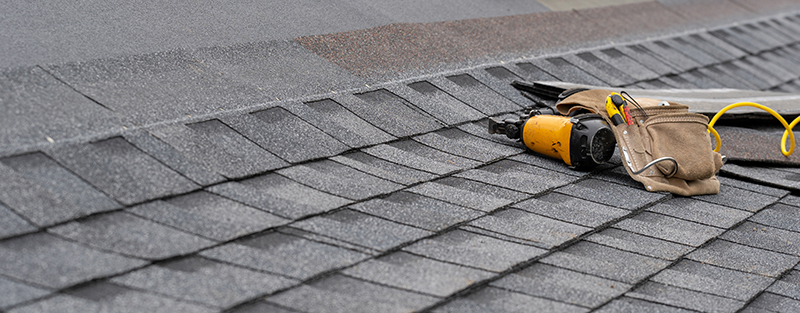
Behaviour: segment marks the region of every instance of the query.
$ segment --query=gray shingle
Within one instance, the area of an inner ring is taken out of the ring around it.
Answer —
[[[623,298],[616,299],[597,310],[594,312],[607,313],[613,312],[616,313],[638,313],[643,312],[666,313],[688,313],[693,311],[678,308],[661,304],[654,303],[632,298],[622,297]]]
[[[626,293],[627,297],[635,298],[684,308],[706,312],[735,312],[745,304],[745,302],[702,293],[652,282],[647,282],[636,289]]]
[[[729,61],[708,68],[720,72],[725,76],[734,78],[741,82],[743,81],[745,89],[749,89],[762,90],[774,87],[768,83],[760,76],[739,66],[739,62]]]
[[[750,54],[755,54],[766,48],[761,46],[755,41],[745,38],[740,35],[735,33],[729,28],[727,29],[720,29],[709,31],[709,34],[723,41],[728,44],[744,51]]]
[[[350,208],[366,213],[377,216],[400,223],[409,225],[432,231],[438,231],[459,223],[470,220],[482,215],[483,213],[423,196],[403,191],[394,193],[388,197],[381,199],[375,199],[353,205]]]
[[[747,307],[757,309],[754,311],[762,311],[767,310],[773,312],[796,312],[800,310],[800,300],[798,300],[767,292],[762,294],[751,303]]]
[[[0,204],[0,239],[8,237],[15,236],[36,231],[39,229],[32,225],[27,221],[19,216],[18,214],[6,207]]]
[[[687,36],[687,41],[708,53],[719,58],[724,58],[725,54],[731,55],[734,58],[741,58],[747,55],[749,53],[742,50],[719,38],[707,32],[698,32],[698,33]]]
[[[647,211],[663,214],[703,224],[726,229],[751,216],[750,212],[734,209],[710,203],[687,198],[674,198],[661,203],[647,209]]]
[[[285,104],[285,108],[302,119],[313,125],[347,145],[354,148],[377,144],[395,139],[396,138],[370,124],[363,120],[334,101],[330,99],[321,100],[304,103],[291,103]]]
[[[289,226],[285,227],[282,227],[277,230],[280,233],[297,237],[342,248],[352,250],[373,256],[381,254],[381,251],[363,246],[350,243],[337,238],[326,236]]]
[[[147,259],[162,259],[191,253],[214,244],[212,241],[169,228],[142,218],[123,212],[115,212],[65,224],[51,228],[48,231],[69,239],[97,248],[135,257]]]
[[[800,207],[800,197],[792,195],[788,195],[780,199],[779,203],[781,204],[792,205],[790,206]]]
[[[743,301],[747,301],[754,296],[772,284],[774,279],[758,275],[741,272],[723,268],[690,260],[682,260],[682,261],[652,277],[651,280],[660,283],[720,296]]]
[[[785,229],[797,232],[800,232],[800,213],[796,207],[784,205],[785,204],[776,204],[766,209],[761,211],[752,217],[750,221],[756,222],[778,228]]]
[[[111,282],[141,290],[145,290],[186,301],[201,303],[211,306],[225,308],[235,305],[261,295],[271,293],[298,283],[297,281],[278,276],[254,271],[221,263],[196,256],[151,266],[111,279]]]
[[[551,299],[571,304],[587,307],[596,307],[614,298],[627,291],[632,286],[621,282],[614,281],[540,263],[537,263],[529,267],[491,283],[492,286],[515,291],[533,296]]]
[[[725,47],[721,47],[708,41],[707,39],[698,34],[692,34],[672,38],[668,41],[675,43],[677,47],[687,47],[690,49],[694,48],[703,52],[718,62],[730,61],[738,57],[744,56],[744,54],[735,52],[739,50],[729,46]],[[726,48],[732,48],[736,50],[726,50]]]
[[[734,208],[751,212],[757,212],[772,203],[773,203],[779,199],[777,197],[761,194],[733,187],[726,187],[728,186],[720,188],[719,194],[713,195],[694,196],[693,198],[716,204],[720,204]]]
[[[730,186],[738,188],[756,192],[776,197],[781,197],[785,196],[790,193],[789,191],[782,189],[766,186],[725,177],[718,176],[717,178],[723,186]]]
[[[676,74],[681,72],[673,65],[667,62],[647,49],[638,45],[630,45],[628,46],[618,46],[614,48],[617,50],[653,71],[662,76],[670,74]]]
[[[412,168],[425,171],[436,174],[442,175],[466,168],[470,168],[478,165],[478,162],[456,156],[439,151],[411,140],[379,145],[364,149],[362,151],[376,157]]]
[[[560,57],[552,57],[546,59],[542,58],[530,60],[530,64],[540,69],[557,78],[556,80],[564,81],[595,86],[607,86],[608,84],[575,66]]]
[[[326,244],[320,243],[289,235],[274,232],[231,243],[201,252],[202,256],[238,265],[257,270],[264,271],[298,279],[303,280],[326,271],[350,265],[365,259],[368,255]]]
[[[489,212],[506,205],[511,204],[513,200],[497,197],[489,192],[472,191],[464,188],[460,188],[444,184],[438,182],[430,182],[408,188],[406,191],[415,193],[436,199],[485,212]]]
[[[483,162],[487,162],[512,155],[518,154],[524,151],[522,148],[515,148],[499,144],[473,136],[463,131],[456,128],[451,128],[414,137],[414,140],[449,153],[460,156]]]
[[[569,54],[562,56],[563,59],[574,65],[584,71],[598,78],[611,86],[618,86],[627,85],[637,82],[634,78],[607,63],[590,52],[583,52],[576,54]]]
[[[593,51],[591,55],[605,62],[632,77],[638,81],[652,80],[658,78],[659,75],[638,62],[627,56],[615,48],[609,48],[598,51]]]
[[[735,164],[726,164],[721,170],[722,172],[745,178],[762,183],[767,183],[774,186],[778,186],[785,189],[794,190],[800,190],[800,182],[793,178],[792,173],[783,168],[748,167],[742,166]],[[760,209],[759,206],[753,209]],[[761,200],[765,199],[763,196]]]
[[[628,210],[633,210],[654,202],[667,196],[664,194],[648,192],[642,189],[637,189],[605,181],[594,179],[589,179],[565,186],[555,191],[571,196],[612,206]]]
[[[397,183],[405,185],[409,185],[425,181],[432,180],[437,177],[436,175],[384,160],[365,153],[360,151],[331,157],[331,159],[337,162],[354,168],[366,173]]]
[[[453,187],[467,191],[476,194],[482,194],[493,197],[497,197],[511,201],[516,202],[530,197],[530,195],[520,192],[475,181],[456,177],[447,177],[435,181],[436,183]]]
[[[0,276],[0,309],[3,309],[49,295],[51,291],[11,280],[10,280]]]
[[[187,125],[179,124],[172,124],[154,127],[147,130],[152,134],[184,154],[187,158],[191,159],[207,168],[228,178],[235,178],[247,176],[263,172],[288,165],[285,161],[266,151],[218,120],[216,119]]]
[[[224,177],[206,168],[199,163],[190,159],[182,153],[164,142],[152,136],[143,129],[134,129],[124,133],[123,138],[145,153],[158,160],[167,166],[198,184],[205,186],[225,181]]]
[[[529,241],[533,245],[547,249],[549,249],[574,239],[592,229],[580,226],[555,220],[542,216],[515,209],[508,209],[494,214],[488,215],[471,222],[470,225],[479,228]]]
[[[352,168],[330,160],[323,160],[316,162],[302,164],[280,170],[276,172],[302,184],[303,184],[319,190],[343,197],[356,200],[361,200],[383,194],[393,192],[403,187],[401,185],[364,173]]]
[[[427,81],[420,81],[405,85],[393,85],[388,88],[391,92],[406,99],[417,107],[441,121],[449,125],[452,125],[469,121],[477,120],[485,117],[485,115],[477,110],[471,107]]]
[[[397,137],[403,137],[435,130],[443,126],[431,116],[414,107],[407,101],[385,89],[380,89],[359,94],[335,97],[334,100],[341,104],[360,117],[388,133]]]
[[[540,193],[549,189],[566,184],[578,179],[577,177],[550,171],[537,167],[510,160],[503,160],[480,168],[466,171],[456,174],[455,176],[478,181],[489,184],[532,194]]]
[[[716,79],[713,75],[709,75],[707,72],[700,69],[692,69],[677,75],[681,78],[702,89],[708,89],[721,88],[726,87]]]
[[[127,209],[130,213],[200,236],[214,240],[225,241],[290,222],[287,220],[240,203],[203,191],[199,191],[164,201],[160,200]]]
[[[601,204],[571,197],[558,193],[551,193],[535,199],[530,199],[514,205],[513,207],[559,220],[565,221],[588,227],[596,227],[631,213],[628,211],[611,207]]]
[[[99,251],[44,233],[37,233],[7,240],[0,242],[0,273],[19,280],[54,289],[62,288],[94,279],[123,272],[144,265],[144,261],[139,260]]]
[[[558,81],[559,79],[533,64],[529,62],[520,62],[522,63],[511,64],[507,64],[507,66],[511,67],[513,72],[521,74],[523,77],[529,81]]]
[[[588,312],[588,309],[559,302],[500,289],[492,287],[487,287],[481,290],[463,298],[457,299],[437,309],[433,312],[501,312],[503,313],[510,312]]]
[[[532,101],[524,96],[515,88],[510,84],[514,80],[521,80],[520,77],[503,67],[494,67],[491,72],[487,69],[475,68],[467,71],[466,73],[496,93],[522,107],[528,107],[534,104]]]
[[[738,59],[732,62],[732,64],[741,69],[751,74],[756,77],[765,84],[770,87],[777,86],[785,81],[777,74],[773,72],[768,71],[762,67],[755,65],[752,60],[744,59]]]
[[[502,96],[469,74],[458,74],[442,78],[438,77],[431,79],[430,82],[449,94],[486,115],[494,115],[505,112],[510,112],[521,109],[521,106]]]
[[[562,161],[554,158],[549,157],[526,150],[525,152],[508,158],[508,159],[539,167],[569,175],[583,177],[592,173],[588,171],[579,171],[572,169]],[[600,165],[597,169],[601,169],[605,165]],[[521,143],[516,143],[520,146],[524,145]]]
[[[344,270],[343,274],[394,287],[423,293],[440,297],[445,297],[477,282],[491,277],[492,273],[488,272],[433,260],[413,255],[403,252],[396,252],[387,256],[366,261],[355,266]]]
[[[724,229],[717,228],[675,218],[664,215],[647,212],[643,212],[635,216],[616,223],[613,227],[644,235],[692,246],[699,246],[711,239],[723,233]]]
[[[800,257],[795,257],[779,253],[738,244],[723,240],[716,240],[705,246],[687,255],[686,258],[697,261],[711,264],[726,268],[772,277],[776,277],[786,270],[791,268],[800,261]]]
[[[120,137],[116,137],[96,142],[65,147],[47,152],[60,163],[97,188],[124,204],[128,205],[169,195],[183,193],[199,188],[195,184],[138,149]]]
[[[230,310],[230,312],[235,313],[262,313],[266,312],[273,313],[296,313],[297,311],[278,306],[277,305],[260,300],[261,301],[254,302],[234,308],[233,310]]]
[[[680,37],[675,37],[666,39],[662,41],[656,41],[655,43],[660,47],[659,42],[665,43],[668,47],[685,55],[698,63],[702,66],[706,66],[724,61],[728,61],[731,57],[721,59],[708,53],[692,44],[688,41]]]
[[[771,63],[766,59],[760,55],[750,55],[742,59],[740,59],[742,63],[754,67],[759,68],[769,75],[777,78],[779,82],[783,83],[791,80],[796,78],[798,76],[793,73],[776,64]]]
[[[588,237],[585,240],[619,249],[644,255],[669,260],[675,260],[694,249],[693,247],[663,240],[613,228],[609,228]]]
[[[340,313],[363,312],[408,312],[417,311],[433,304],[438,300],[437,298],[368,282],[337,274],[319,281],[292,289],[275,296],[268,297],[267,301],[275,303],[304,312],[336,312]]]
[[[720,238],[741,244],[787,254],[800,256],[800,233],[789,231],[749,222],[745,222],[734,229],[729,230],[724,234],[719,237]]]
[[[303,229],[310,232],[334,238],[358,245],[381,251],[385,251],[403,243],[415,240],[433,234],[432,232],[396,223],[359,212],[350,210],[343,210],[332,214],[311,218],[292,224],[292,227]]]
[[[502,272],[518,264],[543,254],[546,250],[505,241],[460,230],[454,230],[441,235],[422,240],[402,250],[430,258],[443,261],[482,269],[495,272]]]
[[[268,151],[289,162],[293,163],[322,157],[326,157],[338,154],[348,149],[344,144],[309,124],[283,108],[275,107],[251,113],[226,117],[221,120],[243,135]]]
[[[795,299],[800,299],[800,271],[793,270],[770,286],[765,290],[775,294],[781,295]]]
[[[100,282],[69,291],[65,294],[60,294],[50,298],[21,307],[17,308],[10,312],[18,313],[49,312],[77,313],[84,312],[106,312],[110,313],[121,312],[149,312],[158,313],[181,312],[215,312],[216,310],[203,306],[174,300],[170,298],[136,290],[105,282]]]
[[[582,241],[564,250],[556,252],[539,262],[573,270],[579,272],[624,282],[630,284],[634,284],[646,277],[659,271],[669,265],[669,262],[595,244],[590,242]]]
[[[349,204],[351,201],[304,186],[276,174],[267,174],[237,182],[230,182],[208,188],[208,191],[246,204],[282,217],[294,219],[309,215],[327,211]]]

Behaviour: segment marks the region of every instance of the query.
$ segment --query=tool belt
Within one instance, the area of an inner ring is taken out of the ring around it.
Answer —
[[[642,183],[648,191],[665,191],[684,196],[715,194],[719,192],[720,184],[715,175],[723,165],[722,156],[712,150],[710,136],[708,132],[708,118],[704,115],[688,112],[688,106],[676,103],[647,98],[636,98],[640,108],[630,107],[630,114],[634,121],[632,126],[625,123],[614,125],[605,108],[606,99],[612,92],[608,90],[594,89],[575,93],[559,102],[556,107],[559,112],[566,115],[580,109],[585,109],[600,115],[607,121],[615,136],[624,167],[633,179]]]

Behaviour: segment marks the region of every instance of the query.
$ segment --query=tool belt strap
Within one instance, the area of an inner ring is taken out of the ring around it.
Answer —
[[[704,115],[688,112],[688,106],[671,102],[666,107],[658,104],[663,101],[647,98],[635,98],[641,109],[628,105],[634,121],[633,125],[622,124],[614,126],[605,108],[605,100],[612,92],[608,90],[594,89],[576,93],[566,98],[557,105],[559,112],[566,115],[576,110],[586,109],[603,117],[613,131],[615,136],[624,167],[633,179],[642,183],[648,191],[665,191],[684,196],[715,194],[719,192],[720,184],[715,175],[723,164],[721,155],[712,150],[710,136],[708,132],[708,118]],[[656,165],[640,171],[654,160]],[[657,161],[671,158],[675,161]]]

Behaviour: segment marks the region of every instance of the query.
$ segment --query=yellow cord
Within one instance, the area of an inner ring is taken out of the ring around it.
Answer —
[[[727,106],[718,112],[711,120],[708,125],[708,131],[713,134],[716,141],[716,146],[714,150],[715,152],[719,152],[721,145],[721,139],[717,131],[713,129],[713,126],[722,114],[731,109],[738,107],[745,106],[755,107],[770,113],[781,122],[785,129],[784,133],[781,140],[781,151],[784,156],[790,156],[793,152],[795,148],[795,142],[794,135],[792,131],[793,127],[797,125],[800,120],[800,115],[789,124],[779,113],[763,105],[751,102],[739,102]],[[787,137],[790,139],[790,148],[787,152],[785,145]]]

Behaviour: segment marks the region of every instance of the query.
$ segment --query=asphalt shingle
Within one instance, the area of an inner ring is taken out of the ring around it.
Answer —
[[[2,277],[0,277],[0,309],[4,309],[26,302],[49,295],[51,292],[45,289],[32,286]]]
[[[572,169],[561,160],[534,153],[529,150],[525,150],[525,152],[513,156],[508,159],[539,167],[549,170],[573,176],[578,176],[583,177],[593,173],[589,171],[579,171]],[[607,165],[600,165],[592,170],[600,170]],[[522,143],[517,143],[518,146],[522,146]]]
[[[603,224],[631,213],[628,211],[616,208],[597,203],[575,198],[558,193],[551,193],[535,199],[530,199],[514,205],[513,207],[559,220],[568,222],[588,227],[597,227]]]
[[[432,180],[438,176],[436,175],[399,164],[387,161],[360,151],[338,155],[330,158],[330,159],[342,164],[352,167],[366,173],[397,183],[405,185],[415,184],[420,182]]]
[[[264,271],[302,280],[306,279],[326,271],[350,265],[365,259],[367,255],[338,247],[276,232],[273,232],[227,244],[203,251],[199,254],[205,257],[257,270]]]
[[[477,292],[449,303],[442,307],[436,309],[434,312],[522,312],[528,311],[543,312],[588,312],[588,309],[559,302],[491,287],[487,287]]]
[[[514,161],[506,160],[502,160],[476,169],[470,170],[456,174],[457,177],[479,181],[488,184],[532,194],[540,193],[552,188],[567,184],[578,179],[578,177],[557,173],[533,166]]]
[[[420,81],[405,85],[396,85],[388,87],[391,92],[406,99],[413,104],[439,120],[449,125],[470,121],[477,120],[485,117],[485,114],[466,104],[428,81]]]
[[[355,200],[360,200],[391,192],[403,188],[401,185],[364,173],[352,168],[330,160],[323,160],[316,162],[302,164],[280,170],[277,173],[315,189],[323,191],[339,196]]]
[[[455,177],[450,177],[443,178],[435,181],[435,183],[449,186],[464,190],[474,194],[480,194],[505,199],[512,202],[516,202],[530,197],[530,195],[509,189],[495,186],[472,180]]]
[[[473,210],[412,193],[403,191],[396,192],[385,198],[381,199],[374,199],[369,201],[356,204],[351,206],[352,209],[404,224],[409,225],[431,231],[438,231],[459,223],[477,218],[483,214],[479,211]]]
[[[221,263],[204,258],[196,256],[151,266],[109,280],[114,283],[142,290],[146,290],[172,297],[185,301],[202,303],[206,305],[223,308],[229,307],[261,295],[270,293],[294,285],[297,281],[278,276],[254,271]]]
[[[434,234],[432,232],[396,223],[356,211],[346,209],[329,215],[319,216],[292,224],[291,226],[314,233],[334,238],[354,244],[380,251],[385,251],[404,243]]]
[[[447,153],[429,147],[412,140],[399,141],[388,144],[384,144],[364,149],[362,151],[376,157],[412,168],[425,171],[436,174],[443,175],[466,168],[473,168],[481,163]]]
[[[671,65],[666,63],[661,59],[651,53],[646,49],[637,45],[631,45],[627,46],[616,46],[614,48],[624,55],[629,57],[651,70],[662,76],[670,74],[675,74],[680,72]]]
[[[670,262],[623,251],[589,242],[582,241],[564,250],[556,252],[541,260],[540,262],[575,271],[631,284],[634,284],[668,266]]]
[[[730,29],[718,29],[707,32],[713,36],[727,43],[728,44],[748,53],[749,54],[755,54],[766,48],[761,47],[756,43],[734,32]]]
[[[800,256],[800,232],[789,231],[749,222],[745,222],[737,227],[729,230],[718,238],[720,238],[745,245],[797,256]]]
[[[695,312],[690,310],[682,309],[671,306],[655,303],[637,299],[625,297],[622,297],[614,300],[594,312],[607,313],[605,312],[626,313],[650,312],[669,313],[684,313]]]
[[[717,178],[723,186],[730,186],[755,192],[781,198],[789,194],[790,192],[786,190],[757,184],[734,179],[725,177],[718,176]]]
[[[370,124],[346,109],[335,101],[330,99],[321,100],[303,103],[299,103],[295,102],[284,104],[284,107],[292,113],[352,148],[357,148],[377,144],[395,139],[396,138]]]
[[[127,209],[128,212],[177,229],[206,238],[219,241],[225,241],[287,223],[287,220],[240,203],[203,191],[199,191],[164,201],[160,200]]]
[[[560,57],[552,57],[545,59],[535,59],[528,61],[537,68],[538,68],[557,78],[557,80],[590,85],[595,86],[606,86],[609,84],[584,71]]]
[[[613,228],[609,228],[597,233],[593,234],[585,239],[585,240],[599,244],[647,256],[669,260],[675,260],[694,249],[690,246],[667,241],[630,232]]]
[[[765,290],[775,294],[781,295],[795,299],[800,299],[800,271],[797,270],[793,270],[770,286]]]
[[[480,112],[486,115],[494,115],[506,112],[512,112],[521,108],[519,105],[502,96],[484,84],[468,74],[458,74],[449,76],[442,78],[434,78],[429,81],[452,96]]]
[[[402,252],[396,252],[387,256],[367,261],[342,271],[343,274],[389,286],[409,290],[440,297],[445,297],[477,282],[491,277],[492,273],[488,272],[433,260]]]
[[[648,282],[625,294],[628,297],[635,298],[679,307],[694,310],[706,312],[735,312],[745,304],[745,302],[689,290],[652,282]]]
[[[791,268],[800,261],[800,257],[796,257],[784,254],[742,245],[728,241],[722,240],[715,240],[709,244],[687,255],[686,258],[688,259],[715,265],[722,267],[770,277],[776,277],[786,270]]]
[[[796,232],[800,232],[800,213],[796,206],[790,206],[778,203],[759,212],[750,219],[750,221]]]
[[[642,213],[614,224],[613,227],[644,235],[692,246],[699,246],[709,240],[723,233],[724,229],[717,228],[679,219],[664,215],[647,212]]]
[[[121,137],[115,137],[109,139],[66,147],[48,152],[57,161],[97,188],[124,204],[128,205],[152,199],[170,195],[184,193],[200,187],[178,173],[170,169],[132,145]]]
[[[0,239],[19,235],[36,231],[39,229],[32,225],[13,211],[0,204]]]
[[[487,87],[498,94],[522,107],[528,107],[534,103],[532,101],[524,96],[515,88],[510,84],[514,80],[520,80],[521,78],[502,67],[494,67],[496,70],[492,74],[484,68],[484,69],[477,68],[467,71],[468,74]],[[504,70],[504,72],[499,72]]]
[[[299,162],[311,159],[330,156],[338,154],[349,149],[347,146],[310,124],[302,120],[284,108],[274,107],[251,113],[225,117],[221,120],[243,135],[268,151],[291,163]]]
[[[755,310],[749,312],[765,311],[774,312],[795,312],[800,310],[800,300],[795,299],[767,292],[762,294],[747,306]]]
[[[574,239],[591,230],[590,228],[580,226],[552,219],[538,215],[515,209],[508,209],[489,215],[480,218],[470,223],[471,226],[528,241],[532,245],[543,248],[549,249]]]
[[[357,94],[353,96],[343,96],[335,97],[334,100],[346,107],[363,119],[369,122],[373,125],[397,137],[404,137],[427,132],[435,130],[443,126],[431,116],[414,107],[406,100],[401,98],[385,89],[378,90]]]
[[[289,164],[261,148],[217,119],[185,125],[181,124],[165,125],[151,128],[147,131],[181,152],[188,158],[193,160],[211,170],[228,178],[235,178],[248,176],[288,165]]]
[[[461,230],[454,230],[438,236],[422,240],[402,250],[433,259],[482,269],[495,272],[502,272],[518,264],[543,254],[547,250],[500,240]]]
[[[696,200],[689,198],[674,198],[661,203],[647,209],[647,211],[658,213],[720,228],[726,229],[751,216],[753,214],[746,211],[734,209],[706,202]]]
[[[473,191],[465,188],[461,188],[441,183],[440,180],[435,182],[430,182],[408,188],[406,191],[466,207],[486,212],[490,212],[496,209],[512,203],[514,201],[504,198],[498,197],[489,192]]]
[[[351,201],[304,186],[276,174],[271,173],[237,182],[230,182],[208,188],[208,191],[246,204],[279,216],[294,219],[331,210],[351,203]]]
[[[185,155],[165,142],[154,137],[142,129],[134,129],[123,134],[123,138],[147,154],[156,159],[177,172],[200,185],[205,186],[225,181],[224,177],[206,168],[201,164],[190,159]]]
[[[585,307],[596,307],[626,292],[632,285],[620,282],[589,275],[541,263],[536,264],[491,283],[492,286],[498,287],[533,296],[545,298]]]
[[[0,273],[18,280],[49,288],[57,289],[66,287],[99,278],[124,272],[145,265],[144,261],[96,250],[44,233],[37,233],[7,240],[0,242]]]
[[[612,86],[620,86],[634,84],[637,80],[595,56],[589,52],[583,52],[573,55],[566,55],[562,56],[563,59],[595,77],[596,77]]]
[[[715,195],[711,195],[693,196],[693,198],[716,204],[720,204],[741,210],[745,210],[751,212],[757,212],[768,205],[778,201],[777,197],[757,193],[733,187],[728,187],[724,188],[721,188],[719,193]]]
[[[743,301],[747,301],[754,296],[772,284],[774,279],[767,277],[728,269],[690,260],[684,260],[671,267],[662,271],[650,279],[653,281],[668,285]]]
[[[266,298],[268,301],[304,312],[335,312],[340,313],[363,312],[407,312],[416,311],[431,305],[438,301],[438,298],[376,284],[337,274],[318,281],[289,290],[278,295]]]
[[[115,212],[65,224],[51,228],[47,231],[93,247],[139,258],[150,259],[162,259],[191,253],[214,244],[214,242],[158,224],[125,212]]]
[[[529,81],[558,81],[559,79],[533,64],[529,62],[523,62],[519,63],[506,65],[517,71],[512,70],[513,72],[521,74],[521,76]]]
[[[456,128],[450,128],[417,136],[413,138],[416,141],[452,154],[483,162],[487,162],[512,155],[518,154],[524,151],[522,148],[515,148],[495,143],[469,134]]]
[[[667,197],[665,194],[655,193],[648,192],[640,188],[635,189],[630,187],[595,179],[588,179],[562,187],[555,191],[578,198],[596,202],[628,210],[633,210]]]
[[[711,69],[724,73],[725,75],[733,77],[745,82],[746,89],[754,89],[761,90],[768,89],[774,86],[767,82],[771,79],[760,73],[755,71],[746,69],[746,67],[741,66],[741,63],[737,61],[729,61],[715,66]]]

